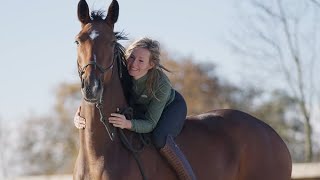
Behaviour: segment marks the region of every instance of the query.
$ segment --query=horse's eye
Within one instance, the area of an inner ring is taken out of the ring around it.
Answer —
[[[78,46],[80,45],[80,42],[77,40],[76,39],[74,43]]]

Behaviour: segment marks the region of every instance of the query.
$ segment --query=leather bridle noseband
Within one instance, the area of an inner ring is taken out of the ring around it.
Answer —
[[[78,61],[77,60],[78,66],[78,70],[79,76],[81,80],[81,82],[83,81],[82,76],[84,73],[86,68],[90,65],[94,65],[95,67],[99,67],[98,68],[102,74],[103,74],[111,69],[113,69],[115,58],[114,56],[113,59],[112,63],[109,67],[105,68],[104,68],[95,61],[91,61],[81,68]]]

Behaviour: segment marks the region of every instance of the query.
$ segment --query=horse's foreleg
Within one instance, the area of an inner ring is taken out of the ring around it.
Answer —
[[[86,168],[84,158],[84,157],[79,151],[79,154],[76,160],[76,161],[73,174],[73,180],[84,180],[89,179],[88,174],[86,172]]]

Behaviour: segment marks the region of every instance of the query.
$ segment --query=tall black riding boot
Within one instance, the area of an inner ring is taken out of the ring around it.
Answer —
[[[163,157],[167,158],[166,159],[174,170],[175,170],[180,180],[196,180],[195,174],[194,173],[188,161],[180,149],[176,144],[172,136],[167,136],[166,143],[164,147],[160,149],[160,153]]]

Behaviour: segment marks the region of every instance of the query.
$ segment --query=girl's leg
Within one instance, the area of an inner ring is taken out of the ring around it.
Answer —
[[[181,94],[176,91],[175,94],[175,98],[164,110],[158,123],[156,127],[153,131],[153,142],[155,146],[159,149],[163,147],[165,145],[167,136],[170,135],[175,138],[181,131],[183,127],[186,117],[187,111],[187,107],[184,99],[181,95]]]
[[[192,169],[188,161],[178,146],[175,142],[174,139],[181,131],[183,127],[186,117],[187,109],[185,101],[183,97],[177,92],[176,92],[174,101],[169,104],[165,109],[162,114],[157,126],[153,132],[153,141],[156,147],[160,149],[160,153],[168,162],[175,171],[180,180],[195,180],[196,178]]]

